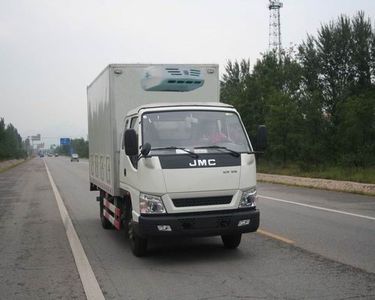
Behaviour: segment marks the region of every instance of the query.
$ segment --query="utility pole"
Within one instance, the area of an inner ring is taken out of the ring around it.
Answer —
[[[269,50],[273,50],[277,53],[279,60],[281,57],[281,47],[282,49],[281,40],[281,33],[280,12],[280,8],[284,7],[283,6],[283,3],[279,0],[269,0],[269,4],[268,7],[270,12],[269,23]]]

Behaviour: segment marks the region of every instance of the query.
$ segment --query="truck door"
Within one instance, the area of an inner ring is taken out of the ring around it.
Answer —
[[[122,141],[122,146],[120,156],[121,156],[120,163],[120,182],[130,186],[135,187],[137,183],[137,177],[138,159],[138,155],[132,156],[130,157],[125,154],[125,148],[124,141]],[[137,133],[138,137],[138,130],[139,126],[138,121],[138,117],[131,117],[125,121],[125,129],[133,128]]]

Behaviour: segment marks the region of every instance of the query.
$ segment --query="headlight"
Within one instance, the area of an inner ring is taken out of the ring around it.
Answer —
[[[249,208],[253,207],[254,208],[256,207],[256,203],[257,195],[256,189],[255,187],[251,189],[243,192],[242,196],[240,201],[239,208]]]
[[[152,195],[145,194],[141,193],[140,196],[140,213],[147,214],[157,214],[166,213],[166,211],[163,203],[161,197]]]

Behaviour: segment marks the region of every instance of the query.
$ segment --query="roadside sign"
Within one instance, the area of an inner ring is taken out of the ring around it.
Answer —
[[[38,134],[34,136],[31,136],[31,140],[34,141],[40,141],[41,140],[41,136],[42,135]]]
[[[69,139],[71,138],[60,138],[60,145],[70,145],[71,140]]]

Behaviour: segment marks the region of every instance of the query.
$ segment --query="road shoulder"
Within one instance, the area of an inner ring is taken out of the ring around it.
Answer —
[[[33,159],[17,167],[0,174],[0,233],[1,237],[0,244],[0,290],[2,299],[55,299],[59,298],[68,299],[86,299],[65,233],[65,230],[58,212],[58,208],[48,181],[47,174],[42,160]]]

